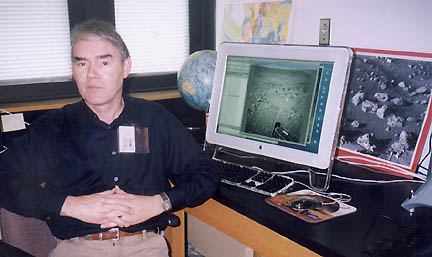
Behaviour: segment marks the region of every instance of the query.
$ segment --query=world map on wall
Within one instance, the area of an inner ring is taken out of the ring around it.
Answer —
[[[222,41],[237,42],[264,43],[282,43],[287,42],[288,34],[288,27],[292,4],[292,0],[285,0],[281,1],[226,1],[224,9],[224,22],[222,32]]]

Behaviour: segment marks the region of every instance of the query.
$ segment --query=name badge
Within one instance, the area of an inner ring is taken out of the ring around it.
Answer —
[[[136,150],[135,145],[135,127],[133,126],[119,126],[118,130],[119,144],[119,152],[122,153],[135,153]]]
[[[149,153],[149,148],[148,127],[139,128],[134,126],[119,126],[118,131],[118,147],[119,145],[118,153]]]

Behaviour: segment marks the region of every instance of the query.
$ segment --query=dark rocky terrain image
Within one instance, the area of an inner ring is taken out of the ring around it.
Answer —
[[[344,109],[340,133],[339,147],[403,165],[410,165],[419,136],[428,111],[432,84],[432,62],[416,59],[407,59],[382,56],[372,56],[359,54],[354,56],[351,71]]]

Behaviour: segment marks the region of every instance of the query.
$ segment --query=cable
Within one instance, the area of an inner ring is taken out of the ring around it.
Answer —
[[[350,202],[352,198],[350,195],[344,193],[340,193],[330,192],[329,193],[325,192],[317,191],[310,186],[298,181],[294,180],[293,178],[289,177],[295,184],[298,184],[303,186],[307,188],[312,191],[325,196],[333,200],[346,203]],[[285,175],[295,173],[310,173],[310,171],[304,170],[294,170],[296,171],[278,172],[269,172],[276,175]],[[264,170],[261,168],[256,166],[252,166],[251,168],[260,170]],[[325,175],[324,173],[316,173],[318,174]]]
[[[427,167],[419,166],[416,168],[418,169],[417,172],[422,175],[427,176],[428,169]],[[421,168],[422,170],[419,169]]]
[[[380,168],[385,168],[409,176],[425,181],[426,180],[426,176],[422,174],[412,173],[414,172],[409,172],[395,165],[390,164],[384,165],[380,162],[368,159],[363,157],[353,156],[338,156],[337,159],[346,163],[357,166],[362,166]],[[247,159],[256,158],[255,156],[243,155],[236,154],[232,152],[226,150],[220,147],[219,150],[215,150],[213,154],[213,159],[218,159],[215,153],[219,151],[239,158]],[[414,182],[411,180],[393,180],[393,182],[382,181],[370,180],[362,180],[360,179],[356,182],[375,183],[382,183],[405,182]],[[346,160],[343,158],[349,158],[353,159],[366,160],[372,164],[359,164],[359,163]],[[311,171],[305,170],[297,170],[293,171],[287,171],[286,175],[292,172],[297,172],[295,173],[302,172],[308,173]],[[271,173],[278,174],[285,174],[285,171],[277,172],[276,170]],[[344,179],[355,181],[357,179],[349,178]],[[432,143],[432,135],[430,138],[430,146]],[[429,152],[427,155],[431,153],[432,146],[431,145]],[[254,168],[264,170],[260,168],[255,166],[254,166]],[[322,173],[318,173],[316,174],[326,175]]]
[[[1,109],[0,107],[0,111],[1,111],[7,114],[12,115],[10,114],[13,114],[8,111],[4,109]]]
[[[407,179],[393,180],[377,180],[363,179],[351,178],[338,175],[332,173],[332,177],[344,180],[363,183],[375,183],[379,184],[402,183],[425,183],[421,180],[411,180]],[[330,193],[322,192],[318,192],[308,185],[298,181],[294,180],[294,183],[301,185],[313,191],[326,196],[334,200],[346,203],[350,202],[352,198],[349,194],[341,193],[329,192]],[[307,170],[295,170],[293,171],[271,172],[275,174],[286,175],[297,173],[305,173],[309,174],[311,172]],[[321,175],[326,175],[325,173],[321,173],[317,172],[316,174]]]
[[[416,170],[417,173],[420,167],[424,169],[429,170],[421,165],[423,164],[423,163],[427,157],[431,154],[432,148],[432,133],[429,137],[429,148],[427,153],[426,154],[418,164]]]
[[[297,184],[301,185],[307,188],[312,191],[325,196],[333,200],[345,203],[351,202],[352,198],[349,194],[332,192],[326,193],[328,192],[318,192],[311,187],[301,182],[297,181],[294,180],[294,183]]]
[[[5,145],[0,145],[0,147],[2,147],[1,151],[0,149],[0,154],[4,153],[7,149],[8,151],[8,147],[4,146]]]
[[[361,179],[346,177],[334,174],[330,176],[340,179],[357,182],[366,183],[376,183],[380,184],[399,183],[424,183],[424,181],[422,180],[401,179],[400,180],[394,179],[396,180],[379,180]],[[293,173],[310,173],[310,171],[306,170],[297,170],[293,171],[289,171],[277,172],[279,174],[285,174],[287,175]],[[327,175],[324,173],[314,172],[319,175]]]
[[[413,172],[409,172],[406,170],[395,165],[390,164],[386,164],[384,165],[383,163],[366,158],[357,156],[338,156],[337,159],[341,161],[345,162],[349,164],[359,166],[363,166],[375,168],[382,168],[390,170],[406,175],[416,177],[421,179],[425,179],[423,175],[420,175]],[[345,159],[354,159],[361,160],[369,162],[368,164],[360,164],[360,163],[347,160]]]
[[[356,182],[369,183],[385,184],[396,183],[419,183],[423,184],[424,182],[425,181],[417,180],[404,179],[396,180],[398,179],[392,180],[374,180],[362,179],[350,178],[337,175],[331,175],[337,178],[352,181]]]
[[[367,183],[387,184],[394,183],[419,183],[423,184],[425,181],[425,177],[418,174],[410,174],[410,175],[419,179],[420,180],[405,179],[383,180],[362,179],[354,178],[347,177],[334,174],[330,176],[335,178],[354,182]],[[346,203],[351,201],[352,197],[349,195],[344,193],[340,193],[330,192],[328,193],[320,191],[319,192],[310,186],[298,181],[293,179],[294,183],[301,185],[317,193],[322,194],[334,200]],[[284,171],[273,171],[269,173],[277,175],[286,175],[298,173],[306,173],[310,175],[311,170],[304,170],[298,169],[300,170]],[[233,153],[228,151],[220,150],[221,151],[234,156],[241,158],[252,158],[250,157],[241,155],[237,155]],[[265,170],[257,166],[251,166],[251,168],[259,170]],[[318,172],[314,172],[315,174],[324,176],[327,173]],[[217,151],[214,150],[213,159],[218,159],[215,157]],[[409,172],[403,170],[404,174]],[[352,164],[361,165],[356,163]],[[399,168],[401,171],[403,169]]]
[[[7,151],[8,149],[8,147],[4,145],[0,145],[0,154],[1,154]],[[0,113],[3,112],[9,115],[13,115],[14,114],[4,109],[0,108]],[[25,121],[24,120],[24,124],[28,126],[31,124],[29,123]]]
[[[344,193],[328,192],[330,193],[319,191],[319,192],[314,189],[310,186],[303,183],[295,180],[293,178],[294,183],[297,184],[301,185],[305,187],[314,192],[327,196],[327,197],[337,201],[346,203],[351,201],[352,197],[349,195]],[[274,174],[287,175],[297,173],[305,173],[310,174],[310,170],[296,170],[292,171],[272,172]],[[324,173],[317,173],[315,174],[322,175],[327,175]]]

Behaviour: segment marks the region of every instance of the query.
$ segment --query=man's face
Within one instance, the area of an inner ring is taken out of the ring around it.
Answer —
[[[74,46],[73,50],[72,71],[73,77],[76,82],[79,91],[82,97],[91,109],[93,107],[109,106],[117,101],[121,101],[123,81],[128,75],[130,71],[131,63],[130,58],[122,62],[120,52],[111,42],[99,37],[92,37],[87,39],[77,41]]]

